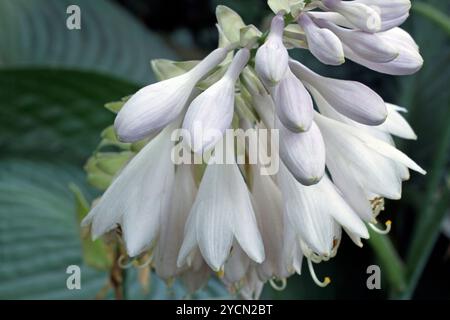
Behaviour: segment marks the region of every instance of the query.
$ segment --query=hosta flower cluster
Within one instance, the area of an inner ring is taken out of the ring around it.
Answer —
[[[401,114],[405,109],[385,102],[376,92],[361,83],[324,77],[290,57],[289,51],[297,48],[307,50],[325,65],[336,66],[351,60],[375,71],[393,75],[412,74],[421,68],[423,62],[416,44],[407,32],[399,27],[409,15],[410,0],[323,0],[319,1],[269,0],[268,4],[274,12],[268,31],[264,32],[252,25],[245,25],[237,13],[223,6],[217,8],[220,46],[201,61],[176,62],[165,60],[152,61],[154,70],[162,81],[143,88],[121,105],[114,128],[122,147],[139,141],[139,152],[129,152],[120,158],[121,168],[104,194],[93,207],[83,224],[90,227],[94,239],[119,228],[129,257],[137,257],[144,254],[151,257],[150,263],[160,277],[168,280],[179,277],[185,280],[191,290],[199,289],[215,271],[228,287],[248,298],[258,298],[264,284],[269,281],[274,285],[301,270],[304,257],[317,285],[326,286],[330,279],[319,280],[312,265],[335,257],[344,231],[359,247],[369,236],[368,227],[382,233],[386,231],[377,226],[377,216],[383,208],[384,198],[400,199],[403,180],[409,179],[409,169],[425,173],[418,165],[395,147],[392,136],[415,140],[415,134]],[[267,130],[278,133],[275,146],[262,145],[280,157],[279,171],[274,175],[265,175],[261,163],[238,163],[235,147],[224,148],[229,160],[225,165],[219,162],[214,148],[226,142],[225,133],[229,128]],[[198,165],[174,162],[174,149],[187,145],[189,155],[200,155],[210,152],[209,162]],[[175,140],[175,129],[183,129]]]

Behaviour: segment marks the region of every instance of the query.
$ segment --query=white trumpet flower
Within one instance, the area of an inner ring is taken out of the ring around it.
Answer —
[[[192,251],[198,246],[205,260],[214,271],[219,271],[224,265],[230,253],[234,238],[249,258],[258,263],[264,262],[265,257],[263,243],[258,228],[254,212],[252,207],[248,189],[236,163],[232,164],[209,164],[203,178],[194,204],[185,228],[185,238],[178,257],[178,266],[182,266]]]
[[[369,222],[373,221],[372,207],[370,201],[381,196],[389,197],[388,193],[382,194],[373,192],[374,189],[365,189],[361,182],[361,178],[355,180],[354,175],[344,164],[347,160],[343,154],[340,158],[335,155],[330,156],[327,161],[327,166],[331,173],[335,183],[342,191],[351,205],[365,221]],[[393,145],[390,134],[397,135],[409,139],[414,139],[416,136],[407,122],[397,111],[398,107],[387,103],[388,117],[386,121],[383,125],[376,127],[370,127],[362,125],[347,118],[336,112],[320,95],[317,91],[311,90],[312,94],[321,113],[327,117],[352,126],[369,134],[376,138]],[[390,182],[392,186],[389,190],[393,190],[391,196],[398,198],[401,192],[401,187],[402,181],[409,179],[409,173],[405,165],[390,159],[384,157],[379,157],[375,164],[381,168],[385,168],[385,171],[379,170],[378,176],[383,172],[387,171],[386,177],[381,177],[386,183]],[[361,174],[366,169],[360,169]],[[384,188],[386,192],[390,188]],[[343,157],[342,161],[338,160]]]
[[[150,85],[140,90],[129,99],[117,115],[115,122],[115,129],[120,140],[124,142],[136,142],[162,129],[179,117],[185,106],[197,82],[227,57],[228,50],[224,48],[220,48],[215,50],[201,62],[188,72],[177,77]]]
[[[269,86],[273,86],[282,80],[286,73],[288,68],[288,59],[289,57],[288,52],[283,43],[284,19],[282,15],[278,15],[273,18],[270,32],[266,41],[258,50],[256,54],[255,61],[256,71],[263,81]]]
[[[363,202],[368,200],[373,194],[392,199],[399,199],[401,195],[401,180],[405,173],[394,163],[396,162],[422,174],[427,173],[407,156],[390,144],[376,138],[362,130],[326,117],[316,114],[315,120],[319,126],[324,137],[327,150],[327,166],[333,178],[339,180],[338,185],[347,199],[367,221],[371,215],[368,211],[368,204]],[[354,187],[346,189],[347,185]]]
[[[261,175],[258,170],[254,170],[252,186],[252,191],[254,208],[266,253],[266,259],[260,264],[255,266],[259,279],[265,282],[275,277],[280,279],[287,276],[286,266],[283,259],[283,240],[284,236],[283,233],[284,229],[282,196],[279,189],[271,177]]]
[[[235,84],[237,79],[249,60],[250,54],[249,50],[244,48],[237,53],[223,78],[214,84],[196,98],[189,107],[183,122],[183,127],[189,135],[185,137],[186,141],[194,152],[201,153],[210,149],[221,139],[226,129],[230,127],[233,117],[234,110]]]
[[[417,136],[414,131],[406,120],[401,114],[400,112],[406,113],[407,111],[406,109],[392,104],[387,103],[388,115],[387,119],[384,124],[379,127],[379,129],[383,130],[392,135],[405,139],[413,140],[417,140]]]
[[[177,262],[178,254],[182,244],[183,240],[184,227],[187,220],[190,209],[194,202],[196,194],[196,185],[191,171],[191,167],[187,165],[181,165],[176,168],[172,200],[166,213],[161,215],[160,223],[161,225],[157,244],[155,248],[153,256],[155,270],[159,277],[167,280],[178,276],[183,270],[177,267]]]
[[[141,152],[127,164],[98,202],[92,209],[81,224],[85,226],[91,225],[91,229],[93,240],[121,225],[128,255],[134,257],[140,254],[151,246],[158,234],[161,216],[165,214],[170,206],[175,171],[174,166],[170,159],[173,143],[170,138],[173,128],[169,126],[141,150]]]
[[[247,273],[246,277],[242,280],[243,284],[240,290],[240,293],[244,299],[250,300],[254,300],[259,299],[260,296],[262,292],[264,286],[264,282],[260,280],[255,269],[256,268],[250,268]]]
[[[363,238],[367,239],[369,236],[367,229],[362,221],[349,205],[345,201],[340,195],[337,189],[326,176],[317,184],[313,186],[304,186],[297,182],[285,167],[280,168],[279,181],[285,204],[285,213],[287,218],[295,232],[315,253],[326,257],[330,256],[334,245],[334,240],[335,230],[334,221],[354,233]]]
[[[236,241],[232,245],[231,253],[224,266],[224,278],[225,282],[232,283],[236,284],[244,278],[250,266],[251,262],[250,258],[249,258]]]
[[[292,227],[286,216],[286,213],[283,206],[283,220],[284,224],[283,235],[283,240],[282,261],[284,264],[286,273],[279,276],[279,278],[288,277],[295,273],[300,275],[301,273],[304,255],[301,246],[301,240],[296,232]]]

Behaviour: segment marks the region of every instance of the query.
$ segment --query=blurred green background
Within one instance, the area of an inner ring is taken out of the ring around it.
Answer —
[[[100,140],[100,132],[113,122],[113,115],[104,108],[104,104],[130,94],[142,85],[155,81],[150,69],[150,59],[163,58],[184,60],[202,57],[217,45],[214,10],[216,4],[228,5],[241,14],[246,22],[261,26],[269,13],[264,0],[126,0],[0,0],[0,299],[94,299],[107,282],[108,274],[84,265],[74,195],[69,186],[75,184],[92,200],[99,193],[86,183],[83,165]],[[370,86],[386,100],[408,108],[408,118],[419,137],[419,141],[398,141],[398,146],[429,172],[425,177],[415,175],[405,184],[403,199],[399,201],[388,201],[383,218],[395,221],[390,236],[374,236],[364,249],[359,249],[345,238],[336,258],[317,267],[316,272],[332,277],[333,284],[324,289],[315,287],[306,269],[303,276],[290,278],[286,291],[276,292],[267,285],[262,298],[289,299],[387,299],[391,298],[450,299],[450,248],[449,244],[450,186],[450,39],[449,2],[439,0],[413,1],[411,17],[403,27],[411,33],[420,46],[425,62],[424,68],[416,75],[405,77],[384,76],[347,61],[343,67],[322,66],[306,52],[296,52],[295,57],[324,75],[360,81]],[[132,299],[186,298],[186,290],[177,282],[170,290],[153,274],[150,280],[150,291],[144,292],[139,284],[137,270],[127,270],[124,284],[126,297]],[[66,287],[66,267],[72,264],[82,265],[82,289],[70,291]],[[366,268],[373,264],[380,264],[383,278],[381,290],[369,291],[366,286]],[[67,30],[66,25],[66,9],[72,3],[81,7],[81,30]],[[228,295],[214,278],[206,288],[191,298],[222,298]],[[104,292],[103,297],[113,298],[112,292]]]

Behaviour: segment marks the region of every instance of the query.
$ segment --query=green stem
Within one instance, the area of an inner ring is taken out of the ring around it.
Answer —
[[[432,168],[427,188],[427,192],[421,210],[422,214],[418,217],[407,257],[408,279],[408,287],[403,297],[408,298],[412,296],[419,280],[440,230],[441,225],[450,201],[449,187],[445,186],[445,191],[439,196],[439,190],[443,174],[444,174],[450,150],[450,125],[446,127],[442,136]],[[448,111],[445,123],[450,123],[450,111]]]
[[[442,177],[445,171],[448,157],[450,150],[450,125],[448,125],[442,136],[441,142],[437,150],[438,150],[433,164],[431,172],[429,174],[429,181],[427,187],[427,192],[423,203],[422,210],[423,213],[419,220],[417,224],[417,228],[416,232],[420,232],[419,231],[424,221],[423,220],[427,219],[426,210],[427,212],[435,199],[434,198],[436,195],[436,191],[439,187]],[[448,112],[445,123],[450,123],[450,112]]]
[[[403,263],[389,237],[385,235],[381,235],[369,229],[370,233],[370,238],[369,242],[381,264],[381,267],[388,280],[392,292],[402,292],[406,288],[405,273],[405,268]]]
[[[450,35],[450,17],[443,12],[435,8],[431,5],[423,2],[414,2],[412,9],[416,12],[424,16],[437,25],[448,34]]]

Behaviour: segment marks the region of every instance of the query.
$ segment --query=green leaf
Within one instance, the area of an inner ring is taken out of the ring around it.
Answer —
[[[12,155],[30,157],[35,156],[40,158],[66,160],[71,163],[83,164],[95,148],[99,140],[99,132],[112,123],[114,115],[102,107],[106,102],[117,100],[137,90],[136,86],[124,81],[92,73],[73,71],[46,69],[24,69],[22,70],[0,70],[0,126],[2,130],[0,137],[0,147],[2,151],[1,156]]]
[[[134,82],[145,83],[154,80],[149,65],[150,59],[161,58],[175,59],[176,55],[167,47],[159,36],[150,32],[126,12],[111,1],[99,0],[94,1],[88,0],[0,0],[0,67],[20,67],[28,66],[73,68],[96,71],[122,77]],[[69,30],[66,26],[66,19],[70,16],[66,12],[68,5],[79,5],[81,12],[81,30]]]
[[[127,97],[121,99],[123,100],[112,102],[106,103],[105,106],[106,109],[116,114],[120,111],[125,104],[126,102],[129,98],[129,96]]]
[[[262,36],[262,32],[257,28],[253,25],[248,25],[240,30],[240,44],[242,47],[246,47],[250,44],[256,44],[257,40]]]
[[[289,0],[268,0],[267,3],[268,5],[275,14],[283,10],[287,13],[291,12],[290,11],[290,5]]]
[[[223,5],[219,5],[216,9],[216,15],[218,23],[223,33],[230,43],[236,43],[240,41],[240,30],[246,26],[240,15],[233,10]]]
[[[106,190],[113,180],[117,172],[119,172],[124,166],[136,153],[126,151],[124,152],[112,152],[106,153],[98,152],[93,155],[88,161],[85,167],[85,169],[88,175],[87,179],[90,184],[100,190]]]
[[[386,277],[393,292],[401,292],[406,289],[405,268],[403,262],[399,256],[388,235],[381,235],[375,232],[369,228],[370,234],[370,238],[369,243],[375,251],[378,260],[379,260],[383,270],[385,270]]]
[[[156,76],[159,81],[169,79],[184,74],[190,70],[197,65],[200,61],[186,61],[178,62],[165,59],[156,59],[151,61],[152,69]]]
[[[0,277],[0,298],[5,299],[42,299],[93,298],[107,280],[106,274],[98,272],[85,266],[82,261],[80,240],[78,225],[74,209],[73,196],[68,187],[69,182],[81,184],[83,180],[83,176],[79,170],[71,166],[62,165],[58,166],[42,163],[35,163],[19,160],[0,161],[0,218],[2,222],[0,226],[0,250],[1,254]],[[81,290],[68,290],[66,286],[66,268],[71,265],[77,265],[81,267]]]
[[[443,30],[450,36],[450,17],[444,12],[437,9],[433,6],[429,4],[422,2],[413,2],[413,10],[427,18],[432,21]]]

